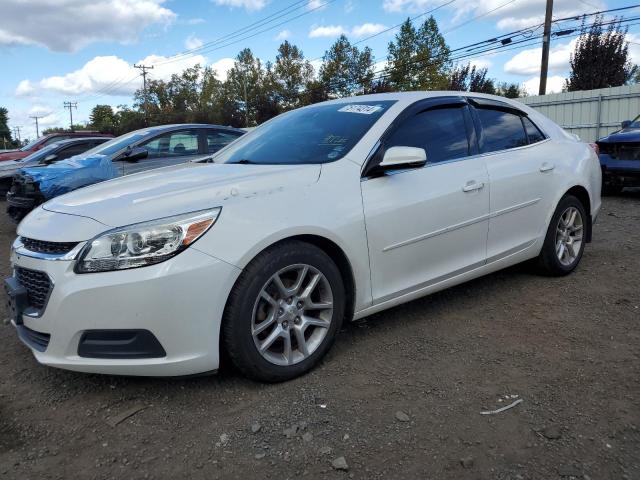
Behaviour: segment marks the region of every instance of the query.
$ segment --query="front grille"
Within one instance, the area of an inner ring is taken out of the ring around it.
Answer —
[[[640,160],[640,144],[636,143],[611,143],[603,142],[598,144],[601,153],[608,154],[611,158],[619,160]]]
[[[53,242],[34,239],[25,237],[21,237],[21,241],[25,248],[31,252],[49,254],[63,254],[67,253],[77,246],[79,242]]]
[[[18,281],[27,291],[27,295],[28,305],[38,310],[42,310],[45,306],[49,296],[52,286],[51,282],[47,274],[43,272],[20,267],[16,267],[15,270],[16,277]]]
[[[50,334],[35,331],[30,329],[23,325],[17,325],[18,333],[21,340],[30,347],[38,351],[43,352],[46,350],[50,341]]]

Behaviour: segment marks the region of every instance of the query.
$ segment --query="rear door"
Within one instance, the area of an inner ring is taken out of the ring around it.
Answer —
[[[488,262],[510,255],[531,246],[546,230],[546,222],[555,189],[553,145],[533,122],[521,111],[501,102],[483,99],[472,99],[474,115],[479,129],[479,147],[487,166],[491,188],[489,233],[487,247],[487,256]]]
[[[403,146],[424,148],[427,154],[427,165],[421,168],[394,171],[370,178],[363,178],[361,185],[369,248],[374,304],[438,283],[461,273],[481,266],[485,263],[489,208],[489,188],[487,171],[482,157],[477,155],[477,143],[469,108],[465,101],[455,98],[421,102],[411,107],[396,123],[381,141],[381,145],[373,160],[390,147]]]
[[[201,129],[195,128],[180,130],[175,130],[161,134],[148,140],[136,146],[146,148],[148,152],[148,156],[142,159],[124,162],[124,174],[127,175],[157,168],[184,163],[194,159],[205,155],[199,139],[199,134]]]

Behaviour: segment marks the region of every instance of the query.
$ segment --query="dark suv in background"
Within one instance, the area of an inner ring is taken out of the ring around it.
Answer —
[[[53,143],[63,140],[88,137],[98,137],[113,138],[113,134],[106,134],[90,131],[78,131],[74,132],[64,132],[45,135],[37,139],[18,150],[16,150],[0,153],[0,162],[24,158],[37,151]]]
[[[12,185],[7,195],[7,212],[15,221],[19,221],[36,206],[50,199],[82,187],[118,177],[161,167],[190,162],[206,160],[219,150],[245,133],[243,130],[221,126],[204,124],[179,124],[151,127],[131,132],[111,140],[80,155],[45,166],[22,168],[14,177]]]
[[[616,194],[621,192],[624,187],[640,187],[640,115],[633,120],[622,122],[620,130],[598,140],[599,155],[603,176],[603,194]]]

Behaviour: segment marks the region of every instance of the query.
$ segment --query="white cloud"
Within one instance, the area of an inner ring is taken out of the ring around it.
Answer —
[[[195,49],[200,47],[203,45],[203,41],[199,38],[194,36],[195,35],[191,35],[185,40],[184,44],[185,48],[189,50]]]
[[[361,25],[354,26],[351,32],[354,37],[362,37],[374,35],[388,28],[385,25],[377,23],[365,23]]]
[[[473,58],[468,61],[471,65],[476,67],[477,70],[491,67],[492,63],[490,60],[483,58]]]
[[[501,29],[507,29],[512,30],[529,27],[543,22],[545,11],[545,0],[519,0],[506,4],[508,0],[466,0],[462,2],[455,2],[446,8],[453,13],[452,21],[471,18],[480,15],[485,15],[480,21],[490,21]],[[383,9],[390,13],[422,13],[443,4],[440,0],[383,0]],[[603,0],[588,0],[595,7],[591,8],[576,0],[554,0],[554,17],[559,18],[577,15],[607,7]]]
[[[505,72],[518,75],[531,75],[539,72],[542,52],[542,48],[537,48],[524,50],[518,53],[505,63],[504,68]],[[549,72],[564,72],[570,70],[570,54],[574,51],[577,39],[573,39],[570,43],[552,45],[549,55]]]
[[[290,30],[288,30],[286,29],[281,31],[273,38],[278,41],[282,41],[287,39],[291,37],[292,33]]]
[[[561,92],[564,86],[565,82],[565,77],[556,75],[557,76],[551,76],[547,78],[547,82],[546,91],[547,94],[553,93],[557,93]],[[539,89],[539,76],[526,80],[522,85],[524,89],[528,95],[538,95]]]
[[[351,13],[355,8],[355,6],[352,0],[347,0],[344,7],[344,12],[347,14]]]
[[[124,60],[116,56],[96,56],[79,69],[64,75],[53,76],[44,78],[37,82],[26,80],[21,81],[16,89],[15,94],[19,96],[31,95],[40,90],[74,96],[98,93],[112,95],[131,95],[140,87],[141,81],[139,77],[140,71]],[[148,75],[154,79],[168,80],[173,73],[180,73],[185,69],[198,63],[202,65],[206,64],[206,58],[200,55],[181,58],[166,64],[167,57],[155,55],[150,55],[136,63],[155,66]]]
[[[29,0],[28,4],[23,0],[3,0],[0,18],[0,45],[40,45],[54,51],[76,51],[91,43],[99,41],[117,41],[122,43],[133,42],[141,30],[153,24],[168,24],[176,18],[176,13],[162,6],[163,0],[94,0],[90,1],[74,0]]]
[[[210,66],[216,73],[216,77],[221,81],[226,81],[228,72],[234,66],[235,60],[232,58],[223,58],[211,64]]]
[[[244,8],[249,11],[257,11],[263,9],[267,5],[268,1],[266,0],[213,0],[214,3],[221,6],[228,6],[234,8]]]
[[[201,18],[191,18],[185,21],[185,23],[188,25],[195,25],[202,24],[206,22],[205,19]]]
[[[321,10],[325,8],[327,2],[323,0],[308,0],[307,8],[310,10]]]
[[[22,80],[18,85],[15,91],[15,95],[17,96],[26,97],[24,96],[29,96],[35,93],[35,89],[31,82],[28,80]]]
[[[342,26],[338,25],[330,25],[328,26],[314,26],[309,33],[309,38],[335,37],[339,36],[342,34],[346,34],[347,32]]]

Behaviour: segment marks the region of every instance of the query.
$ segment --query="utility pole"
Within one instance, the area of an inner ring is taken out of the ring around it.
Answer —
[[[29,117],[35,120],[36,132],[36,138],[39,138],[39,128],[38,121],[40,118],[44,118],[44,116],[39,116],[35,115]]]
[[[14,134],[18,139],[19,143],[21,143],[20,131],[21,127],[22,126],[13,126]]]
[[[541,67],[539,91],[539,95],[546,95],[546,90],[548,67],[549,54],[550,46],[551,26],[553,7],[553,0],[546,0],[546,9],[544,26],[542,50]]]
[[[149,124],[149,113],[148,104],[147,81],[147,71],[153,69],[153,66],[147,66],[143,64],[140,65],[134,64],[134,68],[139,68],[142,72],[141,74],[143,78],[143,87],[145,111],[145,125],[148,126]]]
[[[77,111],[77,102],[64,101],[64,108],[67,109],[68,107],[70,114],[70,129],[73,133],[73,123],[72,110],[74,107]]]

